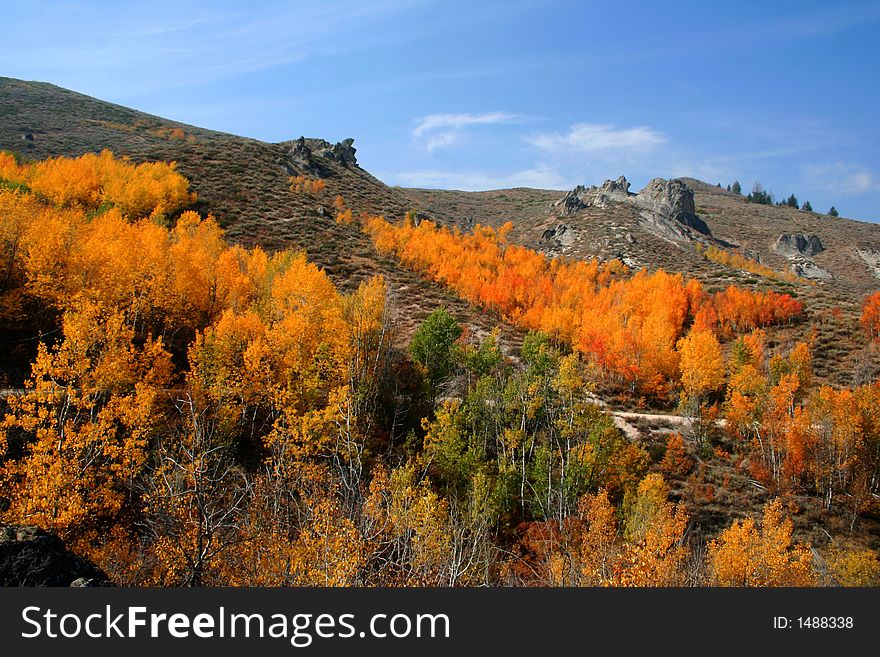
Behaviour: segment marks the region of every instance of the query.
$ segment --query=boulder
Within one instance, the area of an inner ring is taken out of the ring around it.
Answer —
[[[578,232],[573,228],[561,222],[557,227],[547,229],[542,233],[541,242],[547,242],[551,241],[560,246],[567,246],[573,243]]]
[[[795,261],[791,266],[791,271],[798,277],[814,280],[829,280],[834,277],[826,270],[820,267],[810,260],[805,258],[802,258]]]
[[[880,279],[880,251],[876,251],[869,249],[857,249],[857,254],[868,267],[871,272],[876,278]]]
[[[339,163],[345,166],[353,165],[357,164],[356,155],[356,150],[353,146],[354,138],[348,138],[335,144],[331,149],[330,154],[330,158]]]
[[[0,526],[0,585],[5,586],[105,586],[112,586],[107,575],[99,568],[87,560],[68,551],[59,537],[54,534],[35,527],[16,525]]]
[[[804,256],[811,257],[823,251],[824,247],[819,237],[813,234],[799,234],[787,233],[779,236],[774,247],[777,252],[788,257],[795,256]]]
[[[633,199],[634,203],[644,210],[654,215],[653,223],[669,229],[676,234],[681,234],[676,224],[688,227],[704,235],[711,235],[708,225],[696,214],[693,191],[680,179],[667,180],[660,178],[654,178]]]

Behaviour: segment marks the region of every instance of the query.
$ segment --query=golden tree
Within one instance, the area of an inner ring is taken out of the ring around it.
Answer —
[[[783,505],[781,499],[776,499],[765,506],[759,528],[752,518],[735,522],[709,545],[708,564],[714,583],[720,586],[812,586],[817,582],[813,566],[813,556],[809,545],[792,543],[792,521],[784,515]]]

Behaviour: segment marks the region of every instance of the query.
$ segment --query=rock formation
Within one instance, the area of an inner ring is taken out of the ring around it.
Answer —
[[[876,251],[868,249],[857,249],[857,254],[865,263],[871,272],[876,278],[880,279],[880,251]]]
[[[688,241],[694,239],[693,231],[707,236],[711,234],[708,225],[696,214],[693,191],[680,179],[667,180],[660,178],[653,179],[637,195],[629,192],[630,183],[621,175],[617,180],[606,180],[601,186],[577,187],[553,204],[553,208],[559,210],[559,216],[570,216],[590,207],[606,207],[611,203],[627,203],[638,208],[643,226],[665,238],[680,241]]]
[[[311,171],[314,167],[313,154],[304,137],[301,136],[290,149],[288,153],[288,158],[294,165],[307,171]]]
[[[823,251],[824,248],[819,237],[813,234],[796,234],[786,233],[779,236],[775,245],[775,250],[782,255],[789,257],[798,255],[811,257]]]
[[[354,139],[349,138],[335,144],[319,139],[307,140],[302,136],[292,144],[287,153],[286,165],[290,173],[297,171],[321,177],[328,173],[326,164],[322,165],[321,160],[329,160],[347,166],[357,165],[356,150],[353,146]]]
[[[567,246],[573,243],[576,237],[577,231],[571,227],[561,222],[556,228],[548,228],[542,233],[541,242],[554,242],[560,246]]]
[[[806,258],[801,258],[795,260],[791,266],[791,271],[797,276],[804,278],[815,280],[829,280],[834,277],[826,270],[816,265],[813,261]]]
[[[340,142],[339,142],[332,147],[330,155],[330,158],[345,166],[353,165],[357,164],[356,155],[356,150],[353,146],[354,138],[348,138]]]
[[[667,180],[656,177],[648,183],[645,188],[632,198],[632,202],[642,209],[642,217],[661,232],[674,239],[689,239],[693,236],[687,231],[682,231],[682,226],[696,231],[704,235],[711,235],[708,225],[696,214],[693,191],[680,179]]]
[[[332,145],[328,142],[324,140],[314,140],[317,145],[313,150],[314,155],[334,161],[345,166],[356,165],[357,163],[355,154],[356,150],[353,146],[354,139],[349,138]]]
[[[574,214],[588,207],[606,207],[609,202],[619,202],[626,201],[630,195],[629,190],[630,184],[623,175],[616,180],[607,180],[600,186],[595,186],[586,187],[579,185],[569,192],[561,199],[553,204],[553,208],[561,208],[561,215],[565,216]]]
[[[68,551],[61,540],[55,535],[35,527],[14,525],[0,526],[0,586],[112,586],[106,574],[87,560]]]

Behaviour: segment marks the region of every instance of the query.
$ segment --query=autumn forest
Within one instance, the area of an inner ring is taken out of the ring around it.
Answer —
[[[587,261],[546,255],[510,241],[511,224],[462,231],[418,216],[384,217],[361,213],[340,195],[326,199],[337,224],[367,236],[377,256],[427,279],[523,336],[514,348],[500,331],[476,332],[446,307],[433,307],[412,333],[403,332],[393,292],[379,274],[344,292],[304,252],[241,246],[228,239],[214,217],[193,211],[196,196],[173,162],[135,163],[107,152],[26,162],[0,151],[0,384],[0,522],[46,528],[122,586],[880,586],[879,553],[852,537],[880,512],[880,381],[853,387],[833,386],[816,376],[805,302],[790,294],[730,284],[712,291],[698,279],[656,268],[632,269],[616,259]],[[740,477],[764,495],[759,513],[707,518],[700,510],[716,498],[709,471]],[[621,427],[611,408],[616,399],[684,419],[659,444],[640,441]],[[798,537],[793,519],[805,506],[835,519],[838,532],[815,544]],[[869,343],[880,339],[879,292],[864,300],[860,329]],[[290,192],[310,199],[329,194],[321,178],[299,175],[289,179]],[[778,338],[793,327],[803,327],[796,340]],[[717,249],[705,257],[731,260]]]

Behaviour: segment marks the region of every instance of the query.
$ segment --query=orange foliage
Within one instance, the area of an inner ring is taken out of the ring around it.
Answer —
[[[876,340],[880,339],[880,292],[876,292],[866,298],[864,303],[863,310],[861,317],[861,324],[871,340]]]
[[[193,330],[214,318],[233,295],[242,294],[239,267],[247,267],[247,263],[232,262],[240,250],[226,246],[220,229],[212,218],[203,219],[193,212],[184,212],[172,232],[148,218],[130,223],[117,206],[89,218],[81,207],[60,208],[47,205],[32,194],[0,190],[0,208],[5,219],[0,225],[0,269],[11,289],[0,292],[0,314],[12,317],[23,293],[32,296],[60,310],[75,309],[86,301],[121,310],[130,326],[140,333],[161,333],[168,329],[184,326]]]
[[[880,406],[880,384],[866,385],[854,389],[812,388],[811,354],[807,343],[797,343],[786,357],[776,354],[765,363],[760,335],[734,344],[731,360],[731,373],[724,409],[727,430],[734,438],[745,442],[752,452],[750,467],[753,476],[779,489],[796,488],[811,490],[822,496],[826,507],[830,509],[838,498],[845,501],[855,515],[873,506],[879,483],[873,474],[877,469],[880,440],[880,424],[877,411]]]
[[[679,361],[676,344],[692,321],[705,330],[744,330],[767,324],[788,321],[800,313],[803,307],[791,297],[770,292],[758,293],[732,287],[716,295],[707,295],[698,282],[659,270],[652,273],[642,270],[627,278],[628,269],[616,259],[604,264],[550,259],[532,250],[507,243],[506,235],[512,227],[510,223],[496,229],[477,225],[471,235],[438,227],[428,220],[415,225],[409,217],[402,225],[393,225],[379,217],[366,218],[364,227],[381,253],[394,253],[405,265],[453,288],[463,299],[500,313],[506,320],[529,329],[539,330],[568,343],[609,373],[648,393],[663,393],[677,376]]]
[[[289,178],[291,192],[292,191],[299,193],[307,193],[311,195],[318,195],[325,189],[326,185],[324,180],[317,178],[312,178],[301,175]]]
[[[695,326],[702,328],[712,328],[725,335],[771,325],[788,323],[803,313],[803,304],[787,294],[780,294],[772,291],[756,292],[731,285],[723,291],[713,295],[712,302],[701,306],[694,319]]]
[[[126,503],[126,483],[138,474],[146,459],[149,438],[161,418],[157,410],[159,389],[167,384],[173,368],[161,340],[148,340],[141,348],[133,345],[133,333],[118,310],[108,310],[86,301],[78,310],[66,312],[62,321],[63,341],[51,350],[41,344],[33,368],[28,394],[9,398],[10,413],[4,420],[5,427],[17,427],[34,435],[19,458],[8,460],[0,466],[0,479],[9,504],[2,517],[8,522],[34,524],[55,530],[65,537],[75,537],[95,528],[101,520],[114,519]]]
[[[660,464],[661,470],[666,474],[675,477],[682,477],[688,474],[693,466],[693,460],[687,454],[685,449],[684,440],[681,434],[676,432],[672,434],[667,438],[664,456]]]
[[[0,150],[0,180],[4,180],[12,182],[23,182],[23,176],[14,156],[10,153]]]

